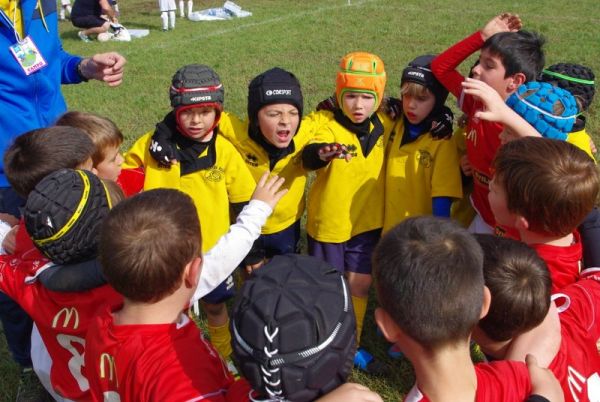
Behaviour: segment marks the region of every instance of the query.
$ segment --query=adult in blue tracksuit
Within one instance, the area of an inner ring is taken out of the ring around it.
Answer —
[[[119,85],[122,79],[125,59],[117,53],[98,54],[90,58],[83,58],[64,52],[58,33],[57,5],[56,0],[0,0],[0,157],[16,137],[30,130],[51,125],[67,109],[61,90],[61,84],[73,84],[92,79],[98,79],[112,86]],[[0,294],[0,316],[10,349],[16,361],[23,366],[30,366],[29,349],[29,340],[31,333],[31,323],[26,323],[16,306],[11,300]],[[7,212],[19,216],[18,208],[22,201],[10,188],[5,176],[2,158],[0,158],[0,212]],[[34,43],[46,65],[38,70],[34,67],[40,65],[38,57],[32,65],[30,57],[36,52],[29,43]]]

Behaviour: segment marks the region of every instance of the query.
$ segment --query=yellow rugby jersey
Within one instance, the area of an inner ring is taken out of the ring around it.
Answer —
[[[591,150],[590,141],[591,138],[584,128],[583,130],[578,131],[569,133],[566,140],[567,142],[572,144],[584,151],[595,161],[596,160]]]
[[[394,129],[393,139],[388,145],[387,159],[386,163],[384,220],[383,231],[385,232],[402,221],[407,217],[432,214],[432,197],[449,197],[458,199],[462,197],[462,189],[458,150],[454,137],[446,140],[434,140],[429,133],[423,134],[413,141],[400,146],[404,132],[404,121],[400,119]]]
[[[159,188],[166,188],[177,189],[187,194],[192,198],[197,209],[201,225],[202,245],[203,252],[213,247],[221,236],[229,230],[230,223],[229,204],[244,202],[250,199],[255,187],[255,183],[253,178],[239,154],[230,142],[217,134],[215,148],[217,153],[215,165],[207,169],[180,176],[180,164],[166,168],[160,167],[150,154],[149,147],[153,133],[153,130],[140,137],[125,155],[125,160],[122,166],[125,169],[144,168],[145,173],[144,190]],[[199,156],[203,156],[208,152],[208,148]]]
[[[262,230],[262,234],[273,234],[285,229],[301,218],[305,208],[305,200],[304,193],[308,171],[302,167],[301,153],[302,149],[312,137],[315,128],[329,121],[327,113],[320,112],[310,114],[303,119],[298,132],[293,139],[295,148],[294,152],[277,161],[271,173],[285,178],[284,187],[288,189],[288,193],[282,198],[267,221]],[[234,116],[223,112],[220,122],[219,127],[225,137],[231,141],[241,155],[250,171],[256,181],[266,172],[270,170],[269,156],[266,150],[248,136],[248,120],[243,122]]]
[[[385,176],[384,171],[385,147],[394,123],[387,115],[378,112],[378,116],[384,127],[384,133],[365,159],[358,136],[345,128],[334,119],[333,114],[329,115],[329,122],[318,131],[308,143],[338,143],[346,145],[354,157],[348,162],[343,159],[334,159],[326,166],[316,171],[316,177],[308,196],[308,217],[306,229],[310,236],[321,242],[340,243],[348,240],[353,236],[383,227],[384,195],[384,186]]]

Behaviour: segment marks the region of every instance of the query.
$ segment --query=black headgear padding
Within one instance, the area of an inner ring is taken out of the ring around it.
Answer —
[[[443,106],[448,96],[448,91],[437,79],[431,70],[431,63],[435,56],[436,55],[423,55],[413,59],[402,72],[401,85],[407,82],[413,82],[424,86],[432,92],[436,99],[435,110]]]
[[[329,264],[315,257],[289,254],[275,257],[252,275],[244,284],[234,306],[231,318],[232,344],[235,358],[241,371],[256,391],[267,397],[278,396],[295,402],[312,401],[344,383],[352,368],[355,349],[355,320],[348,286],[342,274]]]
[[[215,71],[206,65],[196,64],[191,64],[183,67],[178,70],[173,77],[169,93],[172,107],[176,108],[182,106],[207,104],[205,103],[220,105],[220,110],[222,110],[224,99],[224,88],[219,77]]]
[[[267,105],[285,103],[294,105],[298,110],[301,118],[303,111],[303,97],[300,84],[298,80],[294,74],[278,67],[275,67],[260,74],[251,81],[248,88],[248,117],[251,124],[256,124],[258,112],[261,108]]]
[[[106,188],[99,178],[89,171],[81,170],[62,169],[49,175],[39,182],[27,198],[24,214],[25,226],[34,243],[42,253],[55,263],[64,264],[87,260],[96,256],[100,227],[110,208]]]

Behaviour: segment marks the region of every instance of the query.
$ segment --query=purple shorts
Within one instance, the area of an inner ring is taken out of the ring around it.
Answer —
[[[319,258],[333,265],[336,269],[342,273],[348,271],[363,274],[371,274],[372,265],[371,260],[372,253],[381,236],[381,228],[367,232],[361,233],[342,243],[330,243],[317,241],[308,235],[308,251],[309,255]]]

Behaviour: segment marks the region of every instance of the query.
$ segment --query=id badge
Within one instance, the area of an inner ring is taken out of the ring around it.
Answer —
[[[47,63],[39,51],[32,39],[28,36],[23,40],[9,47],[11,52],[27,76],[47,66]]]

